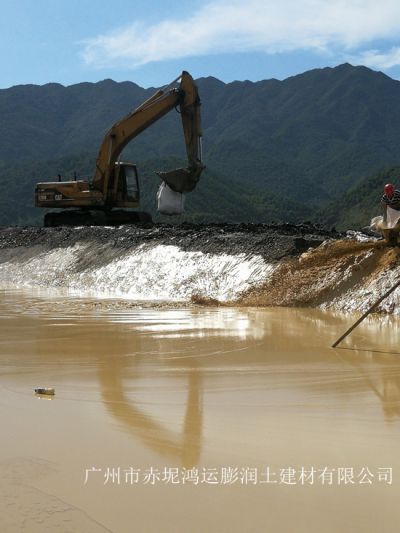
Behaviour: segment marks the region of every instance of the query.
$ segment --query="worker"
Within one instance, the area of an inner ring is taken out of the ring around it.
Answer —
[[[390,183],[385,185],[384,189],[384,193],[382,197],[381,202],[383,206],[384,212],[384,216],[383,218],[386,223],[387,219],[387,208],[389,207],[395,210],[400,211],[400,191],[396,189],[393,184]]]
[[[400,230],[400,191],[396,189],[393,184],[390,183],[385,185],[384,189],[384,193],[381,200],[384,212],[383,217],[383,221],[384,225],[382,231],[385,239],[388,246],[398,246],[398,237]]]

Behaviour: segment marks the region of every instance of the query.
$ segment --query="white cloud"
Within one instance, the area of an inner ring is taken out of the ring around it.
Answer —
[[[327,52],[334,50],[348,51],[367,44],[376,39],[394,39],[400,31],[400,1],[391,0],[303,0],[214,0],[186,18],[165,20],[152,24],[138,23],[86,40],[82,54],[86,63],[95,66],[108,66],[126,64],[137,66],[157,61],[228,52],[261,51],[270,54],[300,50]]]
[[[369,67],[383,69],[388,69],[400,65],[400,47],[393,47],[385,52],[381,52],[377,50],[369,50],[365,51],[357,57],[351,60],[355,63],[360,63]]]

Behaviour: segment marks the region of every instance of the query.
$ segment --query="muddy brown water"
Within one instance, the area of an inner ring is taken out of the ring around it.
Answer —
[[[308,309],[200,308],[143,308],[109,300],[92,300],[3,290],[0,294],[0,413],[2,425],[0,463],[0,530],[6,532],[128,532],[398,532],[400,485],[400,321],[394,317],[371,317],[336,350],[328,348],[356,317]],[[37,396],[33,392],[36,387],[55,387],[55,397]]]

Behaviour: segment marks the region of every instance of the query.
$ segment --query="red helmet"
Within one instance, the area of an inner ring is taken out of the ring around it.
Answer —
[[[393,184],[386,184],[384,188],[385,195],[389,198],[391,198],[392,197],[395,190],[395,188]]]

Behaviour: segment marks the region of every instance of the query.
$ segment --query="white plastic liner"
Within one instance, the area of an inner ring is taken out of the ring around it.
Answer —
[[[265,262],[261,256],[255,255],[250,257],[243,254],[234,255],[224,254],[216,255],[199,252],[184,251],[175,246],[167,245],[146,246],[142,245],[123,254],[115,249],[115,257],[104,264],[99,253],[97,266],[93,258],[93,247],[80,243],[72,247],[55,249],[41,252],[33,248],[28,251],[19,248],[11,260],[0,263],[0,289],[9,287],[20,288],[25,287],[66,288],[72,294],[96,296],[124,297],[136,300],[186,301],[193,295],[200,295],[226,301],[235,298],[244,290],[262,283],[273,270],[273,266]],[[87,263],[84,268],[80,265]]]

